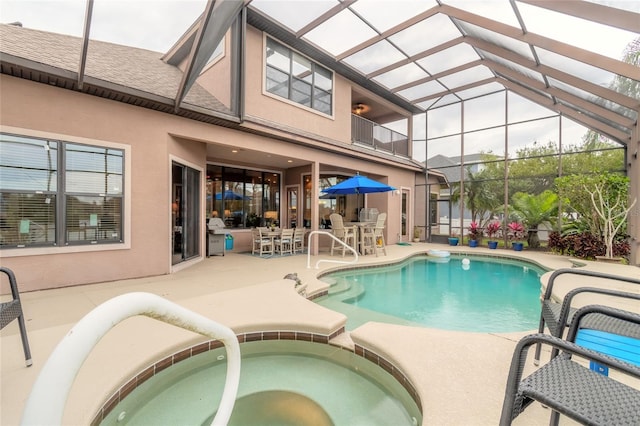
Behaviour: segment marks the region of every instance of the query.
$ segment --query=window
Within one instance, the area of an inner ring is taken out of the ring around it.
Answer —
[[[281,177],[279,173],[213,165],[207,165],[207,214],[213,217],[221,217],[228,228],[249,228],[280,223],[279,213],[280,209],[280,185]]]
[[[333,75],[331,71],[313,62],[270,38],[267,38],[266,53],[266,91],[329,115],[332,110]]]
[[[123,216],[123,190],[124,150],[118,149],[6,134],[0,134],[0,247],[5,248],[91,244],[122,242]]]

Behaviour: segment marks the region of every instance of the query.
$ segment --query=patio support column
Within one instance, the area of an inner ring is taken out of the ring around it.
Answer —
[[[504,193],[503,204],[504,220],[502,224],[503,239],[506,248],[508,243],[508,239],[506,229],[506,222],[508,219],[509,188],[509,160],[508,162],[509,154],[509,131],[510,127],[509,122],[509,116],[508,112],[509,108],[508,99],[508,89],[505,92],[505,120],[504,143],[504,180],[503,185]]]
[[[464,118],[465,113],[464,112],[465,103],[463,100],[460,104],[461,111],[460,118],[460,126],[461,130],[460,135],[460,172],[459,195],[460,222],[459,223],[460,227],[459,231],[460,245],[463,245],[464,227],[464,222],[465,200],[464,194],[465,174],[465,160],[464,156],[465,148],[464,144],[465,138]]]
[[[640,130],[637,124],[633,129],[632,136],[626,151],[627,157],[627,174],[630,180],[629,193],[629,204],[636,200],[634,208],[628,213],[628,232],[630,236],[630,246],[631,250],[630,257],[630,264],[640,266],[640,161],[638,157],[640,149]],[[640,111],[637,112],[640,116]]]
[[[320,185],[320,165],[317,161],[311,163],[311,198],[312,202],[311,211],[311,221],[312,225],[311,230],[314,231],[319,230],[320,217],[318,205],[318,201],[320,196],[319,183]],[[311,244],[308,249],[312,255],[318,255],[319,249],[319,245],[317,235],[316,238],[312,238]]]

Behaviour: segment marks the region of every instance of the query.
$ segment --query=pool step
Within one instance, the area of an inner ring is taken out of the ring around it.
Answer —
[[[330,287],[328,293],[332,295],[339,294],[350,290],[351,286],[349,282],[343,278],[331,278],[332,282],[330,282]],[[325,281],[325,279],[322,280]]]
[[[361,283],[355,282],[357,283],[351,283],[350,288],[340,293],[341,300],[344,302],[351,302],[359,300],[365,292],[365,287]]]

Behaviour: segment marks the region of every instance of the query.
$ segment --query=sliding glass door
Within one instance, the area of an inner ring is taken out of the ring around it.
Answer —
[[[172,162],[172,264],[176,264],[188,259],[200,256],[200,203],[199,199],[200,189],[200,171],[194,169],[176,162]]]

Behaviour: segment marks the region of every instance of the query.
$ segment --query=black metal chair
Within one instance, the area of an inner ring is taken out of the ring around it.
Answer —
[[[631,283],[640,285],[640,280],[627,277],[608,274],[592,271],[570,268],[555,270],[549,278],[544,296],[542,301],[539,328],[537,333],[544,333],[545,325],[549,330],[551,335],[561,338],[566,327],[570,325],[577,309],[570,306],[575,296],[581,293],[593,293],[616,297],[640,300],[640,294],[631,293],[610,289],[598,287],[582,287],[574,289],[567,293],[564,298],[562,303],[557,303],[551,299],[554,285],[557,278],[561,275],[569,274],[574,275],[597,278],[605,280]],[[537,343],[534,358],[534,364],[538,365],[540,358],[541,346]]]
[[[558,425],[560,413],[583,424],[594,425],[605,425],[640,424],[640,390],[592,370],[573,359],[572,356],[584,358],[618,371],[622,375],[640,379],[640,367],[613,357],[585,348],[574,343],[580,328],[590,328],[595,324],[603,331],[620,335],[635,334],[640,327],[640,315],[638,314],[600,305],[589,305],[577,310],[569,330],[566,341],[554,336],[542,334],[529,335],[520,340],[515,349],[507,381],[500,422],[501,426],[511,425],[512,421],[534,401],[538,401],[551,409],[550,425]],[[533,344],[549,345],[561,353],[524,379],[521,379],[526,361],[528,349]]]
[[[0,267],[0,271],[7,275],[11,289],[13,299],[7,302],[0,303],[0,330],[17,318],[18,321],[27,368],[32,365],[32,360],[27,335],[21,303],[15,275],[10,269],[4,267]]]

